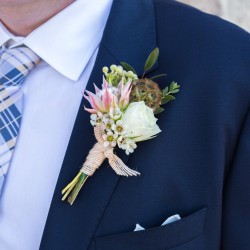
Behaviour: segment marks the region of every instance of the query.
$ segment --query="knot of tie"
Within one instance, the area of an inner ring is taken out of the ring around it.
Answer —
[[[8,49],[2,52],[1,58],[0,61],[0,84],[4,85],[4,84],[9,82],[10,78],[13,84],[11,85],[20,85],[24,77],[40,62],[40,58],[30,49],[27,47],[22,46],[24,47],[19,47]]]

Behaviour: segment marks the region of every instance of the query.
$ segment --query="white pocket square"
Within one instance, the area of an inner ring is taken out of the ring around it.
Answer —
[[[163,226],[174,222],[181,219],[180,215],[179,214],[175,214],[175,215],[169,217],[163,222],[161,226]],[[142,225],[136,224],[136,226],[134,230],[135,231],[139,231],[144,230],[146,229],[141,226]]]

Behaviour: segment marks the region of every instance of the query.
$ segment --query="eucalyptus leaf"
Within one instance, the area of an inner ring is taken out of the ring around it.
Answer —
[[[166,76],[166,74],[159,74],[161,75],[157,75],[150,78],[150,80],[153,80],[160,77]]]
[[[120,63],[126,71],[131,71],[135,74],[137,75],[137,74],[133,67],[127,63],[125,62],[120,62]]]
[[[144,70],[147,71],[151,69],[155,64],[156,63],[159,56],[159,48],[155,48],[150,54],[149,57],[148,57],[144,67]]]

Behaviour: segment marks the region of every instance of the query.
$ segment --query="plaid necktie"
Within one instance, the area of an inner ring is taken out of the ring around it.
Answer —
[[[9,49],[0,51],[0,57],[1,55],[0,64],[0,195],[1,195],[5,179],[10,163],[16,143],[21,121],[22,113],[22,96],[23,98],[22,88],[21,88],[25,78],[32,68],[33,68],[38,64],[40,60],[38,56],[27,47],[16,47],[18,48]]]

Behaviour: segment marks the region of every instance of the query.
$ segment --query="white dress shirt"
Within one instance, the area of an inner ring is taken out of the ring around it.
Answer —
[[[112,0],[77,0],[24,38],[14,36],[0,24],[0,46],[12,47],[23,44],[29,47],[43,60],[27,77],[23,85],[24,97],[24,108],[21,127],[13,157],[4,187],[3,194],[0,198],[0,250],[35,250],[39,248],[40,243],[50,205],[55,187],[82,97],[82,92],[85,87],[93,67],[104,28],[111,8]]]

